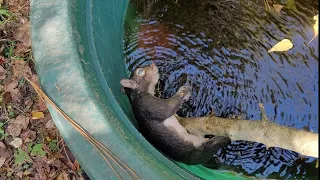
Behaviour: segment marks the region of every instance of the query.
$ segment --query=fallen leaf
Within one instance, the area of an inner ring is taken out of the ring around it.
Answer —
[[[0,64],[0,80],[2,80],[6,78],[6,71]]]
[[[27,171],[24,171],[23,175],[26,176],[32,173],[32,172],[29,171],[29,170],[25,170]]]
[[[34,108],[34,109],[39,111],[43,111],[42,112],[47,110],[47,107],[43,101],[39,98],[38,97],[35,103]]]
[[[21,114],[17,116],[12,122],[12,123],[17,124],[21,126],[22,130],[26,130],[28,126],[29,122],[29,117],[24,116],[24,115]]]
[[[76,167],[76,171],[80,171],[80,165],[78,161],[76,160],[75,159],[74,166]]]
[[[10,83],[6,85],[5,86],[5,91],[8,92],[9,92],[13,89],[17,88],[19,81],[16,79],[12,79],[12,81],[10,81]]]
[[[26,143],[31,142],[36,139],[36,132],[29,129],[26,129],[28,130],[22,132],[21,134],[21,138],[25,144]]]
[[[5,86],[5,92],[10,92],[12,98],[12,102],[20,103],[22,98],[22,96],[18,88],[18,83],[19,83],[18,79],[14,78],[13,78],[11,82]]]
[[[22,94],[20,93],[19,89],[16,88],[16,89],[11,90],[10,93],[12,98],[12,102],[19,103],[21,103],[22,98]]]
[[[36,176],[36,179],[48,179],[46,173],[47,175],[50,171],[50,166],[45,162],[45,158],[43,157],[41,157],[37,156],[36,158],[35,156],[34,162],[32,166],[36,171],[38,173],[34,176]]]
[[[20,178],[24,177],[23,176],[23,171],[21,171],[15,174]]]
[[[6,160],[6,157],[0,157],[0,169],[2,167]]]
[[[30,30],[30,23],[28,20],[27,22],[23,24],[14,31],[13,38],[21,42],[22,43],[18,43],[14,51],[15,51],[15,55],[18,56],[30,50],[31,45]]]
[[[44,113],[39,111],[34,111],[36,112],[31,112],[32,119],[39,119],[44,118]]]
[[[318,13],[317,15],[312,18],[315,20],[315,23],[313,27],[314,31],[314,35],[312,39],[307,43],[307,45],[312,41],[315,39],[318,34],[318,18],[319,20]]]
[[[62,162],[59,160],[54,160],[53,165],[54,166],[57,168],[60,168],[62,166]]]
[[[4,92],[3,97],[3,102],[5,102],[5,104],[9,104],[12,100],[12,97],[10,92]]]
[[[70,179],[68,175],[69,174],[67,174],[63,171],[57,176],[56,180],[70,180]]]
[[[56,127],[52,119],[50,120],[46,123],[45,128],[50,129],[55,129]]]
[[[11,153],[13,152],[11,150],[10,153],[8,148],[2,148],[4,149],[0,148],[0,157],[6,157],[8,159],[12,157]]]
[[[22,143],[22,139],[20,138],[13,138],[13,139],[9,144],[15,148],[16,148],[16,149],[21,147]]]
[[[290,50],[293,46],[292,42],[288,39],[284,39],[282,40],[273,46],[268,52],[268,53],[276,51],[281,52]]]
[[[0,148],[2,149],[6,149],[6,145],[2,142],[0,140]]]
[[[24,76],[28,78],[31,78],[32,74],[31,68],[29,66],[26,61],[22,60],[15,60],[12,65],[13,75],[14,78],[22,78],[20,77]]]
[[[278,14],[279,14],[281,10],[283,7],[283,5],[277,4],[273,4],[273,7]]]
[[[20,135],[21,131],[22,130],[20,125],[16,124],[9,124],[7,128],[6,129],[6,133],[7,133],[12,136],[15,137]]]

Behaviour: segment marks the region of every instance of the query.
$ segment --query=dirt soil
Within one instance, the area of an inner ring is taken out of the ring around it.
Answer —
[[[30,9],[29,0],[0,0],[0,180],[5,179],[35,179],[39,180],[52,179],[64,180],[75,179],[88,179],[78,163],[66,145],[58,130],[55,126],[49,113],[46,106],[37,95],[31,86],[23,77],[26,77],[39,84],[38,77],[36,73],[31,46],[29,13]]]

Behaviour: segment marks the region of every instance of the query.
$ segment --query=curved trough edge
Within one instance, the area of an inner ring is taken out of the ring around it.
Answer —
[[[143,179],[154,179],[169,178],[180,179],[182,176],[173,171],[144,149],[127,130],[123,123],[118,120],[118,116],[114,113],[110,103],[106,97],[100,97],[104,94],[94,74],[95,73],[87,74],[92,69],[92,64],[89,64],[80,57],[74,37],[75,30],[71,18],[71,9],[85,5],[74,1],[66,0],[47,0],[37,1],[33,0],[31,3],[31,15],[30,17],[32,25],[31,29],[34,55],[37,72],[43,89],[52,100],[72,118],[97,139],[104,144],[116,155],[125,162]],[[69,147],[83,168],[88,174],[91,179],[103,179],[107,177],[111,179],[117,178],[110,168],[97,151],[56,112],[53,108],[49,107],[49,110],[54,121]],[[186,172],[183,176],[188,179],[194,177]],[[124,177],[128,177],[123,173],[118,173]],[[119,172],[120,168],[115,168]]]
[[[43,89],[52,100],[72,118],[98,140],[109,148],[118,157],[130,167],[143,179],[198,179],[166,158],[149,144],[134,127],[122,110],[110,88],[103,88],[100,83],[107,83],[99,74],[99,66],[91,59],[96,52],[92,50],[98,45],[95,44],[92,30],[88,29],[88,25],[94,21],[85,15],[90,15],[89,11],[93,6],[92,1],[60,0],[40,0],[42,1],[31,0],[31,28],[32,44],[37,72]],[[91,179],[117,179],[117,177],[98,152],[56,112],[53,108],[48,106],[50,113],[57,127],[64,138],[70,149]],[[117,3],[121,2],[126,4],[128,0],[112,0]],[[217,178],[226,176],[217,172]],[[125,173],[118,173],[123,177],[128,177]],[[106,2],[100,1],[104,3],[110,3],[111,1]],[[120,168],[115,169],[120,172]],[[80,16],[74,16],[75,13]]]

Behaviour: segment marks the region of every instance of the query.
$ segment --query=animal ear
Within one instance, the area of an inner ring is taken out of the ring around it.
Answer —
[[[122,79],[120,82],[122,86],[127,87],[125,88],[136,89],[138,87],[138,83],[137,85],[136,81],[129,79]]]

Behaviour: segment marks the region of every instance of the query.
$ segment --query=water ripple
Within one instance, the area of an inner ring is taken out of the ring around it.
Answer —
[[[187,0],[177,5],[172,1],[157,1],[154,8],[159,10],[149,11],[148,17],[143,16],[134,20],[139,26],[130,31],[126,31],[124,35],[124,50],[127,68],[131,70],[154,61],[159,68],[161,74],[159,86],[161,98],[169,98],[176,92],[179,87],[186,84],[191,85],[193,89],[191,98],[177,114],[184,116],[203,116],[213,112],[219,116],[226,116],[239,110],[246,118],[254,120],[259,119],[261,115],[257,103],[263,103],[270,120],[282,125],[298,128],[306,128],[318,133],[318,75],[319,51],[317,38],[307,46],[307,44],[313,36],[313,16],[318,13],[318,1],[309,1],[296,0],[294,5],[284,7],[279,14],[267,12],[262,1],[222,1]],[[264,144],[236,141],[218,153],[220,157],[229,169],[258,177],[272,177],[284,179],[299,178],[297,179],[312,177],[305,174],[314,175],[314,159],[300,160],[298,153],[276,148],[266,150]],[[294,48],[284,53],[267,53],[271,47],[284,38],[293,40]]]

